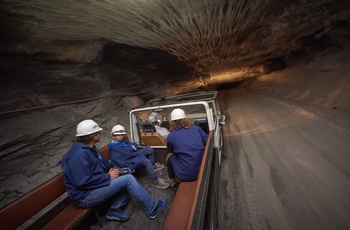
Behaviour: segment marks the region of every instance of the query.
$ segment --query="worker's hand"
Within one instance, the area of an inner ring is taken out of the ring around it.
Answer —
[[[111,180],[112,180],[118,177],[119,175],[119,169],[117,168],[112,168],[109,170],[109,174],[111,178]]]

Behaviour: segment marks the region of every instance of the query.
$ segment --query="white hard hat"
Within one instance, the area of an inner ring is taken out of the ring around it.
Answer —
[[[174,109],[171,113],[171,119],[173,120],[177,120],[181,119],[186,118],[185,112],[181,109],[179,108]]]
[[[150,123],[151,122],[152,123],[157,121],[157,118],[158,114],[153,112],[149,115],[148,119]]]
[[[116,125],[112,128],[111,135],[115,134],[113,135],[118,134],[126,134],[124,127],[120,125]]]
[[[98,132],[102,130],[97,123],[90,119],[89,120],[85,120],[79,123],[77,126],[76,132],[76,136],[84,136]]]

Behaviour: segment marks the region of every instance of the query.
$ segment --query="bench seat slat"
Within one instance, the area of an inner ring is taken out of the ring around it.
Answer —
[[[0,210],[0,221],[5,229],[15,229],[21,225],[41,210],[47,206],[53,201],[59,197],[66,192],[65,187],[63,183],[63,173],[60,173],[52,179],[10,204],[4,208]]]
[[[196,190],[197,181],[193,181],[189,182],[181,182],[177,191],[166,219],[163,225],[163,229],[166,230],[171,230],[184,229],[186,228],[187,218],[190,212],[192,205],[193,200],[194,198],[194,194]]]
[[[51,221],[45,225],[42,229],[52,230],[53,229],[63,229],[61,230],[67,229],[71,229],[86,218],[93,210],[94,209],[84,209],[77,206],[73,203],[70,204],[70,205],[61,212]]]

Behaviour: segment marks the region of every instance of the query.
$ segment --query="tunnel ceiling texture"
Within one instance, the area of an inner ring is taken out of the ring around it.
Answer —
[[[289,55],[302,52],[309,43],[332,43],[331,39],[327,37],[328,33],[341,24],[348,24],[350,13],[350,1],[318,0],[142,0],[67,0],[63,1],[51,0],[2,0],[2,17],[7,19],[3,29],[2,53],[18,51],[30,53],[40,52],[43,43],[50,41],[58,41],[62,42],[73,41],[85,42],[98,41],[104,44],[119,44],[147,49],[156,49],[164,51],[174,56],[191,66],[195,75],[200,79],[210,77],[232,78],[242,76],[242,71],[247,73],[256,71],[258,67]],[[6,43],[17,41],[15,46]]]

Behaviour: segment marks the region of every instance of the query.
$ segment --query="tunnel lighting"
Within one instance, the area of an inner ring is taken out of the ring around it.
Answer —
[[[212,74],[210,76],[206,81],[212,83],[224,83],[233,82],[241,79],[244,78],[254,77],[257,76],[257,72],[253,71],[250,69],[240,69],[238,70],[229,70],[217,72],[215,72]]]

